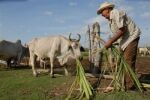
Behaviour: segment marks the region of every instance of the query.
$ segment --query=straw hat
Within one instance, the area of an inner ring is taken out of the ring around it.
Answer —
[[[115,5],[111,3],[107,2],[103,2],[105,3],[102,3],[97,11],[97,14],[101,14],[104,9],[107,8],[114,8]]]

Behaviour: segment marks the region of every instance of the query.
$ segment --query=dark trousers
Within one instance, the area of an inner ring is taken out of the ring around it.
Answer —
[[[138,44],[139,40],[139,36],[138,38],[132,41],[126,48],[123,52],[123,55],[125,59],[133,71],[134,73],[135,71],[135,67],[136,59]],[[132,79],[128,73],[125,73],[125,88],[126,90],[130,90],[131,88],[132,86],[133,88],[134,83]]]

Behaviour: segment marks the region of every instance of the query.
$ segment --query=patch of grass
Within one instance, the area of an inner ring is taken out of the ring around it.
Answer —
[[[0,71],[0,100],[45,100],[55,98],[63,98],[63,94],[62,96],[58,94],[56,97],[51,93],[54,89],[54,87],[61,86],[64,84],[68,85],[65,83],[71,81],[73,77],[64,77],[50,78],[50,76],[48,75],[42,75],[38,77],[34,77],[33,78],[31,69],[25,69],[23,70],[14,70],[4,71]],[[66,87],[63,88],[66,89]]]
[[[81,52],[81,54],[83,57],[84,58],[88,58],[89,54],[89,52],[87,51],[85,52]]]
[[[148,95],[143,95],[137,92],[117,92],[113,93],[106,93],[108,94],[104,93],[97,94],[95,100],[149,100],[150,96]]]

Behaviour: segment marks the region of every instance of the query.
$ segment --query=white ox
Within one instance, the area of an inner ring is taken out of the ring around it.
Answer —
[[[36,76],[37,76],[37,71],[35,69],[35,62],[37,57],[41,59],[45,59],[49,58],[50,59],[50,63],[51,67],[50,74],[53,78],[54,76],[53,69],[54,65],[52,64],[54,64],[54,60],[57,58],[60,64],[63,65],[67,62],[69,58],[74,58],[72,59],[79,58],[81,56],[80,47],[79,40],[80,42],[80,36],[78,33],[79,38],[78,40],[72,39],[70,38],[71,34],[70,34],[68,39],[62,36],[49,36],[47,37],[35,38],[30,41],[28,45],[30,54],[30,62],[32,67],[33,75]],[[64,67],[65,73],[67,76],[68,72],[67,69]]]
[[[139,54],[143,55],[144,57],[146,54],[150,54],[150,50],[149,52],[148,48],[144,47],[140,47],[139,50]]]
[[[14,44],[14,42],[7,41],[5,40],[1,40],[3,41],[0,41],[0,60],[3,60],[7,62],[7,66],[9,66],[10,68],[11,64],[10,66],[11,60],[14,60],[18,62],[16,63],[20,63],[20,61],[22,56],[23,50],[23,46],[21,44],[21,40],[17,40]]]

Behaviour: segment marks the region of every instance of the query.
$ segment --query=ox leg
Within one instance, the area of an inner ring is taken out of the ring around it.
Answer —
[[[34,76],[38,77],[37,76],[37,73],[35,67],[35,59],[36,61],[35,57],[36,59],[35,55],[30,55],[30,62],[32,67],[33,75]]]
[[[17,61],[16,59],[18,66],[20,64],[22,55],[22,52],[17,55]]]
[[[43,68],[43,62],[44,61],[40,60],[40,67]]]
[[[11,58],[7,60],[7,67],[10,68],[11,66]]]
[[[50,58],[51,67],[49,68],[51,68],[50,72],[50,76],[53,78],[54,78],[53,65],[53,61],[54,63],[53,58]]]
[[[62,68],[64,68],[65,76],[66,76],[70,75],[68,74],[67,65],[66,65]]]
[[[40,67],[45,69],[46,63],[45,61],[41,59],[40,62]]]
[[[67,68],[65,67],[64,66],[65,76],[68,76],[69,75],[68,72]]]

